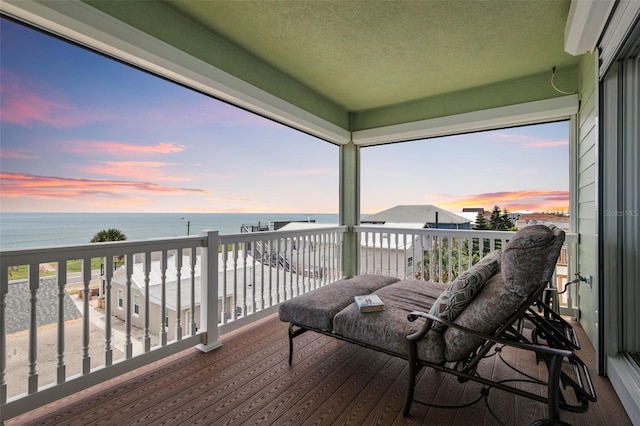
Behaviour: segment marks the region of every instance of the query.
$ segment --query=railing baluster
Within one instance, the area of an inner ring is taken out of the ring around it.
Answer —
[[[37,392],[38,388],[37,357],[37,313],[36,309],[37,301],[37,291],[39,287],[39,264],[29,264],[29,283],[30,299],[29,297],[30,307],[29,340],[28,369],[28,394],[32,394]]]
[[[64,302],[66,293],[65,289],[67,278],[67,273],[66,262],[57,262],[56,272],[57,276],[58,295],[58,311],[57,334],[57,342],[56,383],[59,384],[66,382],[66,367],[64,358],[65,352],[65,321]]]
[[[458,246],[457,258],[458,260],[458,269],[457,276],[461,275],[462,273],[466,268],[463,268],[463,262],[464,258],[463,253],[463,238],[457,238]]]
[[[395,272],[395,276],[397,277],[399,272],[398,267],[398,263],[399,259],[398,254],[400,250],[399,251],[398,237],[399,233],[395,233],[394,235],[395,239],[395,267],[396,271]],[[389,262],[391,262],[391,247],[389,247]],[[391,240],[391,235],[389,235],[389,244]]]
[[[287,299],[287,255],[286,257],[288,243],[287,245],[288,239],[284,238],[279,239],[283,247],[279,250],[278,271],[282,268],[282,290],[281,297],[280,301],[283,301]]]
[[[448,265],[447,272],[447,282],[451,282],[453,280],[452,276],[453,270],[453,246],[452,248],[453,242],[452,237],[448,237],[446,238],[447,244]]]
[[[175,336],[175,340],[179,341],[182,340],[182,333],[181,314],[182,310],[181,291],[181,279],[182,275],[183,255],[182,250],[177,250],[176,255],[175,261],[176,271],[176,313]]]
[[[238,267],[237,263],[238,257],[238,243],[234,243],[233,246],[232,256],[233,268],[233,273],[234,303],[236,313],[234,319],[238,318],[238,308],[240,308],[240,312],[241,316],[244,316],[244,309],[246,297],[246,291],[242,291],[242,302],[238,302],[238,280],[237,271]]]
[[[381,274],[383,274],[383,267],[384,269],[383,262],[383,247],[384,249],[383,242],[383,234],[384,233],[380,232],[379,233],[380,239],[379,237],[380,245],[380,252],[379,265],[379,269],[378,273]]]
[[[436,262],[437,246],[437,238],[433,235],[429,235],[429,241],[430,243],[428,248],[429,252],[429,265],[430,271],[429,276],[429,280],[434,281],[438,281],[435,274],[436,270],[435,260]]]
[[[190,322],[189,333],[192,337],[195,335],[197,330],[196,323],[196,264],[198,260],[197,254],[197,250],[195,247],[191,247],[191,258],[190,256],[191,264],[191,307],[190,311],[191,315]],[[222,296],[222,300],[224,300],[224,293]]]
[[[114,267],[113,266],[113,256],[107,256],[105,259],[105,279],[106,283],[105,292],[105,366],[112,366],[113,358],[112,322],[111,324],[112,312],[112,303],[111,299],[112,289],[112,280]],[[148,297],[146,299],[148,302]]]
[[[280,303],[281,299],[280,273],[281,255],[281,240],[279,237],[276,241],[275,267],[276,281],[276,303]]]
[[[228,303],[227,278],[228,248],[226,244],[222,244],[222,265],[220,265],[220,270],[222,273],[222,281],[223,279],[222,288],[222,322],[223,324],[227,323],[227,318],[230,317],[234,318],[233,313],[229,311],[230,307]],[[236,310],[231,306],[232,311]]]
[[[150,296],[150,286],[151,260],[151,252],[147,251],[144,255],[144,263],[143,267],[144,273],[144,292],[145,296],[144,307],[145,314],[144,315],[144,338],[143,336],[144,344],[144,351],[146,352],[150,351],[150,302],[149,304]]]
[[[249,308],[253,306],[253,299],[254,289],[252,283],[252,281],[248,279],[248,254],[245,246],[242,251],[242,259],[243,281],[243,285],[245,297],[244,302],[245,315],[249,313],[255,312],[255,308],[252,310]],[[251,295],[246,294],[249,293],[249,289],[251,289]]]
[[[260,266],[261,270],[260,272],[261,276],[260,291],[261,305],[261,309],[264,309],[266,305],[265,288],[265,261],[264,251],[265,243],[264,239],[259,240],[260,248]]]
[[[82,261],[83,289],[83,327],[82,370],[83,375],[89,374],[91,369],[91,364],[89,348],[90,348],[90,307],[89,303],[90,295],[90,288],[89,288],[91,277],[91,258],[84,258]]]
[[[124,320],[125,331],[124,346],[126,359],[133,357],[133,343],[131,340],[131,309],[133,305],[133,301],[131,299],[131,280],[133,276],[133,254],[129,253],[125,261],[125,264],[127,268],[127,286],[125,299],[128,303],[125,307],[125,322]]]
[[[256,270],[257,262],[255,254],[256,253],[252,253],[252,260],[251,277],[250,279],[252,287],[252,295],[253,307],[253,311],[256,312],[258,304],[256,298],[256,289],[257,285],[256,280]],[[255,247],[255,243],[254,243],[250,246]]]
[[[167,342],[168,314],[166,304],[166,280],[168,264],[168,255],[166,249],[161,252],[160,268],[161,276],[161,308],[160,306],[161,313],[160,342],[160,346],[166,346]],[[130,299],[128,294],[127,301],[128,301],[127,312],[129,312]],[[128,327],[127,334],[130,337],[130,330]],[[127,261],[130,259],[127,256]],[[126,275],[129,275],[128,270]]]

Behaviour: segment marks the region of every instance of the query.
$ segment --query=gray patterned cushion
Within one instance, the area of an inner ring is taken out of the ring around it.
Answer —
[[[550,225],[549,228],[554,236],[554,240],[551,246],[549,251],[545,268],[543,272],[542,279],[543,282],[547,282],[550,281],[556,268],[556,265],[560,252],[565,240],[565,232],[559,228],[554,225]]]
[[[528,297],[543,281],[543,274],[549,261],[551,247],[556,240],[554,235],[549,227],[542,225],[531,225],[519,230],[504,248],[501,261],[502,275],[506,286],[514,293],[522,297]]]
[[[422,325],[420,321],[412,322],[407,322],[407,315],[412,311],[416,310],[426,312],[438,296],[447,286],[444,284],[419,280],[408,279],[389,285],[374,292],[384,301],[385,311],[366,313],[360,313],[355,304],[351,304],[336,315],[333,322],[335,333],[363,343],[377,347],[389,352],[404,356],[408,356],[406,335],[418,331]],[[418,357],[423,360],[436,363],[444,363],[443,352],[444,345],[441,333],[431,330],[418,344]]]
[[[348,279],[343,279],[281,303],[279,307],[279,319],[284,322],[290,322],[328,331],[333,331],[333,317],[341,310],[353,302],[354,296],[372,293],[385,286],[398,281],[398,278],[379,275],[361,275]]]
[[[434,303],[429,312],[432,315],[452,321],[460,314],[482,288],[486,282],[497,270],[501,254],[500,250],[495,250],[487,255],[479,262],[457,277],[442,293]],[[433,327],[436,330],[442,332],[448,327],[441,323],[434,322]]]
[[[526,299],[511,292],[504,284],[503,275],[499,271],[490,278],[471,304],[459,315],[455,323],[482,333],[492,334]],[[465,358],[485,341],[484,340],[457,329],[450,327],[443,334],[445,343],[444,354],[446,362],[455,362]]]
[[[504,249],[498,272],[492,276],[481,291],[454,322],[458,324],[485,334],[491,334],[511,316],[533,292],[546,282],[553,272],[560,248],[564,241],[564,232],[558,228],[541,225],[534,225],[522,229],[516,233]],[[443,334],[445,342],[444,357],[447,362],[458,361],[465,358],[484,341],[458,329],[448,328]]]

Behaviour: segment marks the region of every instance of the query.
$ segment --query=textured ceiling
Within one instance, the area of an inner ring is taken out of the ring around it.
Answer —
[[[172,0],[164,3],[201,27],[218,35],[285,75],[350,111],[362,111],[492,84],[550,71],[553,66],[560,68],[577,64],[578,58],[565,53],[563,49],[563,33],[570,4],[569,0],[523,1],[290,1],[224,1]]]

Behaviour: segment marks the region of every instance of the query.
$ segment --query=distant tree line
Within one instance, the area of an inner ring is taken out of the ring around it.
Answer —
[[[506,231],[513,231],[517,229],[514,223],[509,217],[509,212],[506,207],[502,212],[499,206],[495,205],[491,215],[489,221],[485,218],[483,214],[479,212],[476,218],[473,228],[475,230],[483,230]]]

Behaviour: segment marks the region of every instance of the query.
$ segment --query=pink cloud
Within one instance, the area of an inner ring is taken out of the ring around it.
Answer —
[[[506,208],[511,211],[527,210],[540,211],[546,211],[563,208],[567,208],[569,203],[569,191],[521,190],[523,191],[508,191],[474,194],[463,196],[457,196],[442,194],[438,197],[438,202],[442,207],[459,212],[464,207],[482,207],[489,210],[493,208],[494,205],[498,205],[502,209]]]
[[[80,154],[102,154],[106,153],[111,155],[120,154],[124,155],[141,154],[170,154],[183,152],[186,148],[185,146],[168,142],[163,142],[153,145],[143,145],[112,141],[86,140],[72,140],[64,143],[64,148],[69,152]]]
[[[95,201],[111,198],[124,199],[134,197],[131,193],[150,194],[165,194],[169,195],[191,193],[206,194],[210,192],[201,189],[181,188],[170,187],[147,182],[67,178],[15,173],[0,172],[0,192],[3,198],[10,198],[29,197],[39,199],[78,201],[84,200]]]
[[[189,181],[192,179],[185,177],[169,176],[164,173],[163,169],[169,167],[179,165],[175,163],[161,162],[129,161],[124,161],[120,162],[114,161],[106,161],[93,166],[86,166],[79,169],[84,172],[104,175],[109,176],[115,176],[133,179],[142,179],[158,181],[167,181],[182,182]]]
[[[9,159],[36,159],[41,157],[35,154],[32,150],[24,148],[6,148],[0,147],[0,158]]]
[[[49,125],[57,128],[74,127],[97,121],[101,121],[105,118],[102,113],[77,107],[61,98],[55,99],[42,94],[31,91],[16,77],[3,71],[3,83],[0,87],[1,106],[0,111],[0,121],[7,123],[26,125],[33,123],[39,123]]]

